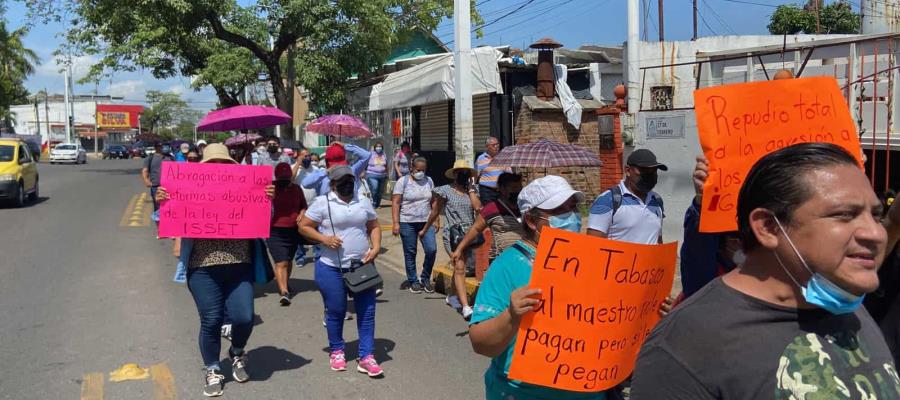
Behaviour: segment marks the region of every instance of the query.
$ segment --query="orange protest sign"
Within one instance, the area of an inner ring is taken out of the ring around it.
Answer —
[[[523,318],[518,331],[508,378],[543,386],[572,391],[593,392],[605,390],[619,384],[632,373],[639,350],[645,339],[660,318],[658,312],[660,304],[669,295],[674,277],[677,243],[646,245],[615,241],[544,227],[532,271],[529,287],[540,288],[542,302],[539,309]]]
[[[706,88],[694,92],[695,110],[700,141],[703,152],[709,161],[709,176],[704,186],[700,230],[704,232],[737,231],[736,208],[740,187],[753,164],[765,155],[791,145],[806,142],[829,142],[843,147],[858,159],[862,156],[859,139],[847,105],[835,79],[828,76],[736,84]]]

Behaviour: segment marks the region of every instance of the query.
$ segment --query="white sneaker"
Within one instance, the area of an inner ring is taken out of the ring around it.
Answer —
[[[345,320],[352,320],[352,315],[349,311],[347,312],[346,312],[345,316]]]
[[[230,341],[231,339],[232,324],[223,324],[221,328],[221,336],[224,338],[228,339]]]
[[[451,295],[451,296],[447,296],[445,299],[445,303],[455,309],[458,310],[462,308],[462,306],[457,295]]]
[[[470,320],[474,312],[471,306],[466,306],[462,308],[462,315],[465,320],[468,321]]]

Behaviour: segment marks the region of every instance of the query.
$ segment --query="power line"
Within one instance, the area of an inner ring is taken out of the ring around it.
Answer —
[[[707,8],[712,14],[714,18],[718,21],[720,25],[733,34],[737,34],[725,21],[715,10],[715,9],[707,4],[705,0],[701,0],[703,1],[703,6]]]
[[[723,1],[734,3],[753,5],[757,6],[774,8],[778,8],[779,6],[780,5],[767,4],[744,0],[720,0]]]
[[[546,12],[570,3],[576,0],[568,0],[549,5],[549,6],[539,10],[535,10],[535,12],[529,16],[525,14],[518,15],[527,17],[520,21],[491,32],[490,34],[496,33],[506,29],[510,29],[514,27],[522,24],[530,20],[544,15]],[[490,22],[478,26],[472,29],[472,33],[478,30],[496,23],[509,16],[514,14],[535,1],[536,0],[529,0],[522,4],[517,8]],[[453,40],[444,43],[448,45],[454,42]]]
[[[718,31],[717,33],[708,23],[703,15],[703,14],[698,12],[698,16],[699,16],[702,22],[713,35],[718,35]]]

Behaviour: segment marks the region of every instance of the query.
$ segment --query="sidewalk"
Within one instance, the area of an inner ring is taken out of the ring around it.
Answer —
[[[392,235],[392,226],[391,207],[386,201],[382,201],[382,206],[376,210],[382,230],[382,252],[376,262],[381,267],[385,267],[405,277],[405,261],[400,238]],[[438,251],[433,274],[436,290],[441,293],[446,294],[446,289],[449,285],[452,275],[452,270],[449,266],[450,259],[444,248],[442,236],[439,231],[436,238]],[[475,278],[466,278],[466,289],[469,297],[473,299],[479,283]],[[420,243],[417,254],[417,273],[421,273],[424,256]]]

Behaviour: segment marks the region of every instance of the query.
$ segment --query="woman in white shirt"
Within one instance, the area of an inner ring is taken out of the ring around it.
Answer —
[[[315,264],[315,278],[325,305],[326,324],[330,349],[330,368],[335,371],[346,371],[346,357],[344,353],[343,325],[348,302],[347,297],[348,293],[342,275],[354,262],[369,263],[377,257],[381,244],[381,232],[374,209],[369,199],[357,195],[355,189],[355,177],[349,166],[337,166],[328,171],[331,191],[325,195],[318,197],[308,209],[301,222],[301,233],[306,239],[321,244],[321,256]],[[384,374],[373,355],[376,299],[376,289],[372,288],[353,294],[360,340],[357,370],[374,377]]]

